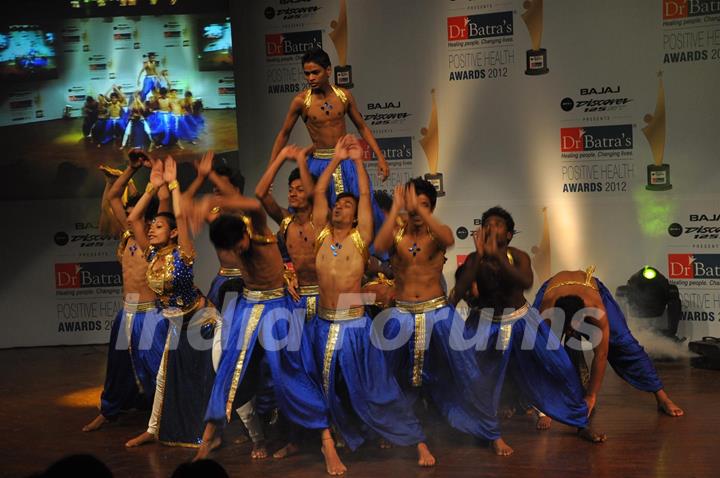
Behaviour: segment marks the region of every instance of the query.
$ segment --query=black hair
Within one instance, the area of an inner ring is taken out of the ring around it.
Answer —
[[[216,249],[221,250],[230,250],[234,248],[236,244],[242,240],[247,229],[245,223],[241,218],[232,215],[222,214],[211,223],[209,230],[210,239]]]
[[[185,97],[189,97],[193,96],[192,92],[190,90],[186,90],[184,95]]]
[[[331,66],[331,62],[329,56],[325,51],[320,48],[316,47],[306,51],[301,60],[301,65],[303,66],[307,63],[315,63],[323,68],[327,68]]]
[[[586,307],[583,299],[576,295],[567,295],[556,299],[554,306],[561,309],[564,313],[564,329],[567,329],[576,313]]]
[[[167,88],[163,87],[162,86],[159,90],[159,92],[162,96],[163,95],[167,94]]]
[[[178,466],[171,476],[171,478],[183,478],[198,477],[200,476],[210,478],[226,478],[229,476],[225,469],[218,463],[210,459],[204,459],[189,463],[184,463]]]
[[[300,172],[299,168],[294,168],[291,172],[288,178],[288,186],[290,186],[293,181],[302,179],[301,178]]]
[[[215,173],[221,176],[227,177],[232,185],[238,189],[243,194],[245,178],[239,170],[235,170],[226,164],[219,164],[214,167]]]
[[[508,231],[514,234],[516,233],[514,220],[508,211],[499,206],[495,206],[487,210],[482,214],[481,223],[485,224],[486,220],[493,216],[501,218],[505,223]]]
[[[437,191],[433,184],[426,180],[421,177],[413,178],[406,184],[413,184],[417,195],[423,194],[427,196],[430,201],[431,210],[434,210],[436,205],[437,199]]]
[[[177,228],[177,224],[176,219],[174,214],[170,212],[162,211],[164,212],[159,212],[154,215],[154,219],[161,218],[159,217],[165,218],[168,222],[171,230]]]
[[[383,212],[388,213],[392,207],[393,201],[392,196],[385,191],[381,190],[374,190],[374,197],[375,201]]]
[[[344,198],[349,197],[355,200],[355,203],[358,204],[360,199],[351,192],[347,191],[341,193],[336,196],[336,203],[340,200]]]
[[[119,94],[118,96],[117,92],[113,91],[110,95],[111,100],[113,98],[119,98]]]
[[[65,457],[54,463],[40,476],[47,477],[86,476],[91,476],[100,478],[105,477],[112,477],[113,475],[109,468],[97,458],[88,454],[77,454]]]

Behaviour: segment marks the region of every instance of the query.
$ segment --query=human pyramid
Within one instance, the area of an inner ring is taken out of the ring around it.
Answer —
[[[143,398],[152,408],[148,429],[126,443],[129,448],[152,442],[197,448],[196,459],[205,458],[221,444],[221,431],[238,413],[253,442],[252,459],[268,457],[261,416],[276,409],[288,426],[287,445],[273,453],[278,460],[300,451],[300,441],[311,435],[319,441],[328,474],[339,475],[347,471],[335,446],[339,441],[352,451],[368,440],[380,440],[382,446],[415,446],[420,467],[436,465],[414,407],[420,395],[428,398],[451,427],[489,442],[498,456],[514,453],[501,436],[498,411],[505,378],[510,378],[524,406],[538,414],[538,428],[547,429],[553,419],[577,429],[578,437],[599,444],[607,437],[592,429],[589,422],[608,362],[629,384],[655,395],[659,409],[672,417],[684,414],[667,396],[651,360],[631,334],[619,307],[602,283],[588,271],[562,271],[543,285],[532,307],[523,295],[533,285],[533,274],[528,254],[510,245],[516,227],[511,215],[499,206],[486,210],[474,235],[475,251],[456,274],[456,283],[448,298],[442,279],[446,251],[455,244],[452,231],[433,214],[437,196],[434,186],[420,177],[395,187],[391,205],[383,211],[373,195],[359,140],[345,131],[345,115],[349,116],[378,159],[380,177],[387,178],[388,168],[349,91],[330,85],[330,60],[323,50],[310,50],[301,60],[309,88],[295,97],[273,147],[270,162],[252,197],[241,195],[242,183],[228,170],[213,167],[213,153],[207,153],[197,165],[198,177],[183,193],[178,186],[175,161],[169,156],[162,161],[133,150],[127,170],[108,181],[105,196],[123,233],[118,253],[123,269],[125,303],[113,326],[100,415],[83,429],[92,432]],[[193,265],[196,258],[193,238],[206,223],[221,266],[206,297],[194,284]],[[298,165],[289,176],[288,207],[280,207],[270,190],[279,170],[288,160]],[[150,180],[143,194],[122,201],[132,175],[143,167],[151,168]],[[305,148],[286,144],[298,117],[304,120],[314,144]],[[596,350],[590,370],[576,353],[581,340],[590,340]],[[214,184],[214,194],[194,197],[207,178]],[[471,307],[466,321],[454,310],[461,299]],[[280,227],[276,234],[268,227],[267,215]]]

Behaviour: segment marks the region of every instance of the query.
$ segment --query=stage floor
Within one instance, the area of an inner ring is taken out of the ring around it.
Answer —
[[[600,446],[578,440],[571,428],[557,424],[548,432],[537,432],[530,417],[518,416],[503,422],[504,437],[516,451],[512,457],[496,457],[487,447],[440,424],[434,424],[428,429],[429,443],[439,462],[434,469],[421,469],[416,466],[414,449],[402,448],[381,450],[369,445],[354,453],[343,452],[342,456],[353,477],[403,476],[557,476],[630,477],[665,476],[702,477],[718,476],[720,419],[720,372],[695,369],[684,360],[656,364],[669,394],[687,412],[683,418],[671,418],[657,413],[653,396],[638,391],[621,381],[609,368],[594,421],[595,426],[608,434],[609,440]],[[0,473],[4,476],[25,476],[43,469],[54,461],[70,453],[91,453],[103,460],[117,476],[168,477],[177,465],[193,457],[193,450],[151,444],[137,449],[125,450],[124,441],[145,429],[147,415],[142,412],[128,414],[97,432],[83,433],[80,428],[94,417],[105,366],[105,345],[6,350],[0,351],[0,360],[5,364],[0,395]],[[322,476],[324,469],[317,444],[308,445],[302,454],[281,461],[269,459],[252,463],[249,443],[233,444],[240,435],[236,421],[226,431],[226,445],[213,455],[233,476],[254,477],[293,477]]]

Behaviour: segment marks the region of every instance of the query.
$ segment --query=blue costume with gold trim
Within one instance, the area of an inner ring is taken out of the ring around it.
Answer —
[[[592,287],[591,283],[587,287],[595,288],[601,299],[606,310],[610,334],[607,360],[615,372],[624,380],[639,390],[652,393],[659,391],[663,388],[662,382],[651,359],[632,334],[621,308],[605,285],[597,277],[592,277],[597,284],[597,288]],[[539,308],[549,284],[548,279],[538,291],[534,303],[534,307]]]
[[[169,331],[157,380],[156,392],[148,432],[157,436],[161,443],[174,446],[198,447],[201,443],[204,426],[202,415],[208,401],[215,375],[212,358],[213,347],[206,346],[208,341],[214,345],[215,335],[220,333],[221,322],[216,310],[206,300],[195,286],[193,268],[194,256],[186,254],[178,245],[170,245],[158,250],[151,245],[147,252],[149,264],[147,277],[149,286],[157,293],[164,317],[168,320]]]
[[[233,410],[247,402],[257,395],[262,396],[268,379],[263,378],[263,360],[269,369],[276,403],[281,413],[295,425],[310,429],[323,429],[328,427],[327,412],[318,384],[313,381],[308,371],[312,369],[312,357],[307,346],[302,347],[305,311],[297,310],[282,288],[270,290],[253,290],[246,288],[236,307],[226,307],[227,339],[223,336],[223,350],[211,396],[205,415],[205,421],[222,425],[231,420]],[[250,220],[244,217],[252,242],[260,245],[275,244],[276,237],[254,234]]]
[[[322,383],[324,395],[333,423],[351,449],[357,449],[366,439],[380,436],[392,443],[402,446],[414,445],[424,441],[425,437],[419,422],[407,404],[400,386],[391,371],[381,350],[371,342],[372,322],[362,306],[343,310],[330,310],[319,307],[316,318],[309,322],[307,328],[308,339],[311,343],[317,369],[314,373],[317,382]],[[366,262],[370,252],[355,228],[350,235],[351,240]],[[316,238],[316,251],[333,230],[327,225]]]

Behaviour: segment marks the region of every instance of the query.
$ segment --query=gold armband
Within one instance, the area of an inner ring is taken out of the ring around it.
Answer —
[[[145,193],[152,194],[153,194],[155,188],[154,187],[152,183],[148,182],[146,187],[145,189]]]
[[[177,180],[173,180],[168,186],[169,191],[172,191],[180,186]]]

